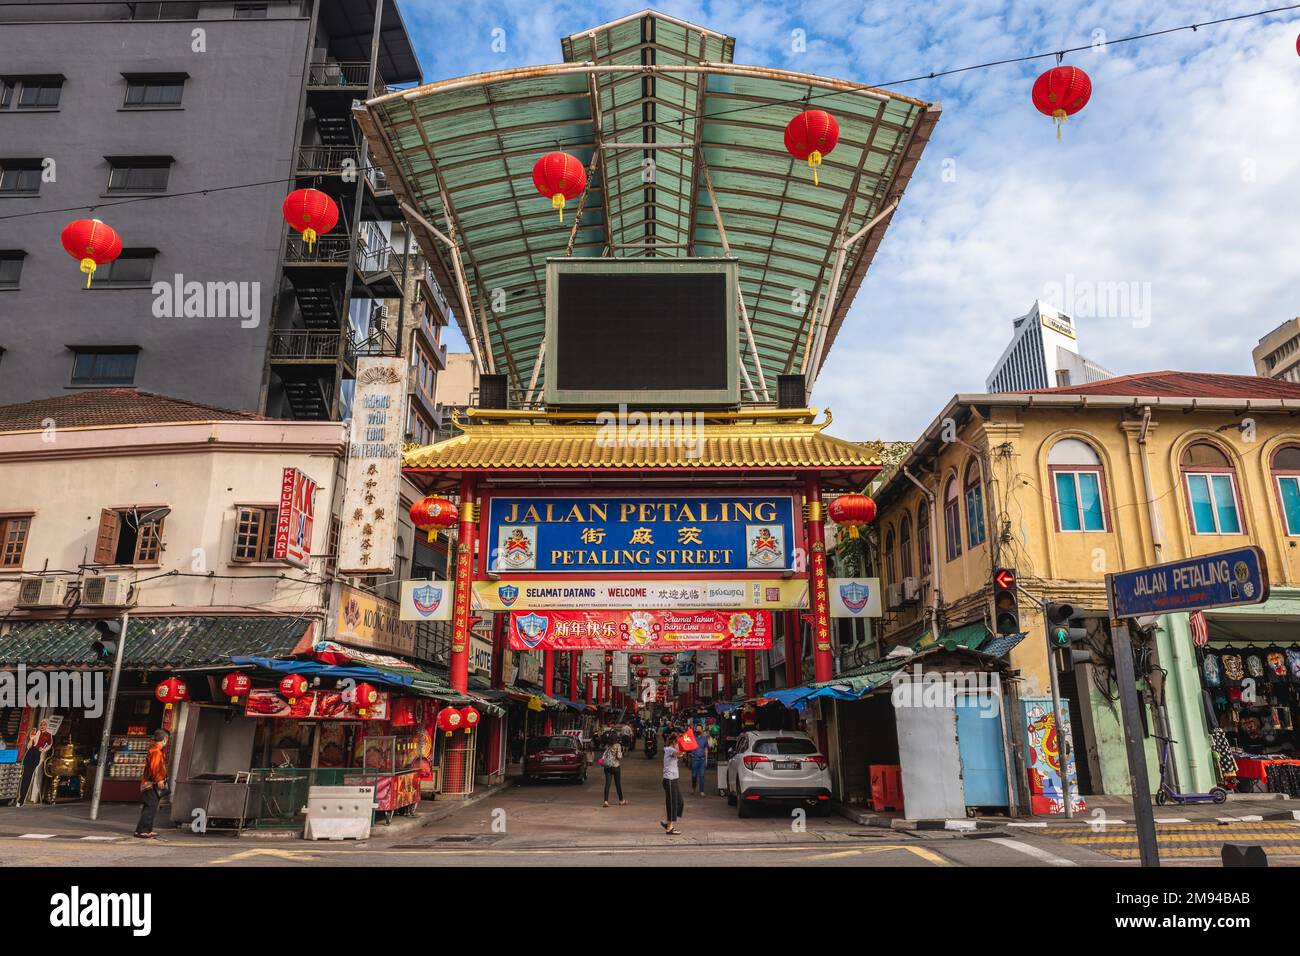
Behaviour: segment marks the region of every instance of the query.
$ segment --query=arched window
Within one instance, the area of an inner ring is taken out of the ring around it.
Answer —
[[[912,528],[910,516],[905,516],[902,520],[900,532],[900,562],[901,578],[912,577]]]
[[[949,562],[961,555],[962,548],[960,514],[960,498],[956,476],[949,479],[945,488],[943,511],[944,515],[946,550],[946,557]]]
[[[1183,454],[1181,465],[1187,492],[1189,509],[1193,530],[1197,534],[1238,534],[1242,532],[1233,468],[1226,454],[1218,447],[1208,442],[1198,442],[1189,446]]]
[[[1057,442],[1049,452],[1048,463],[1053,487],[1058,529],[1063,532],[1107,531],[1103,501],[1104,475],[1101,460],[1092,446],[1078,439],[1068,438]]]
[[[891,527],[887,532],[885,538],[884,560],[886,575],[886,579],[888,583],[896,583],[898,579],[895,574],[895,537],[893,529]]]
[[[1272,468],[1278,488],[1287,535],[1300,535],[1300,446],[1285,446],[1277,451],[1273,457]]]
[[[978,463],[972,460],[967,466],[965,480],[965,503],[968,547],[974,548],[983,543],[986,538],[983,497]]]
[[[918,508],[917,519],[917,542],[919,558],[919,575],[925,577],[930,574],[932,563],[930,528],[930,516],[928,503],[923,501]]]

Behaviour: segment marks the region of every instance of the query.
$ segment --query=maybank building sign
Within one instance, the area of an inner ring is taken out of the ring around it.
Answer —
[[[489,503],[487,528],[490,570],[500,574],[574,572],[689,572],[744,571],[779,572],[794,568],[795,529],[793,496],[785,495],[709,496],[675,495],[671,496],[493,497]]]

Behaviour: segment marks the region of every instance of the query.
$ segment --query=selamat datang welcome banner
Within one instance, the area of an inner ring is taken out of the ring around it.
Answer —
[[[510,647],[515,650],[536,649],[566,650],[593,649],[674,653],[678,651],[715,649],[730,650],[758,650],[770,648],[772,640],[772,619],[769,610],[560,610],[538,611],[512,612],[510,620]]]

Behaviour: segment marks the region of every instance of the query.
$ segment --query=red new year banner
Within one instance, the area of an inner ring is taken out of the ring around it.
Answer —
[[[770,648],[772,640],[771,612],[764,610],[729,611],[725,610],[602,610],[577,610],[512,612],[510,620],[510,647],[515,650],[542,649],[561,650],[594,649],[633,651],[643,650],[672,652],[704,649],[757,650]]]

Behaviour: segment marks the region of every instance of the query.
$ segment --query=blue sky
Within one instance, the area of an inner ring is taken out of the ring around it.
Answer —
[[[1077,318],[1082,352],[1118,374],[1168,368],[1250,374],[1250,350],[1263,334],[1300,312],[1300,67],[1299,10],[1073,54],[1067,61],[1091,74],[1094,94],[1085,111],[1066,125],[1062,144],[1029,100],[1030,86],[1049,61],[990,68],[891,88],[944,105],[944,113],[813,392],[813,402],[835,410],[835,433],[851,438],[913,439],[955,392],[977,392],[1010,338],[1011,322],[1038,298],[1053,299]],[[737,37],[735,61],[804,70],[880,85],[910,76],[1281,6],[1260,0],[1065,3],[817,0],[813,2],[664,2],[656,9]],[[398,0],[429,80],[561,59],[560,37],[642,9],[629,3],[490,2],[466,7],[437,0]],[[791,52],[794,29],[807,33],[807,52]],[[505,53],[492,52],[493,30],[504,30]]]

